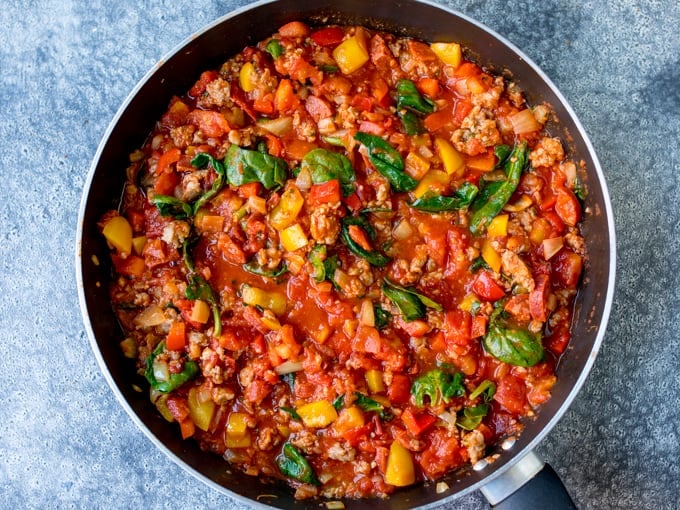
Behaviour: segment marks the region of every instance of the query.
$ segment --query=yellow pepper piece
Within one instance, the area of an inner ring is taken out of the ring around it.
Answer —
[[[365,46],[360,42],[356,36],[353,36],[339,44],[334,50],[332,54],[335,61],[343,74],[350,74],[362,67],[369,59],[369,55]]]
[[[138,255],[142,255],[144,247],[145,247],[147,240],[146,236],[137,236],[139,237],[134,237],[132,240],[132,245],[134,252]]]
[[[211,315],[211,310],[209,306],[205,301],[201,300],[196,300],[194,303],[191,314],[191,320],[199,323],[203,324],[207,323]]]
[[[419,198],[426,194],[429,191],[439,194],[449,183],[450,178],[446,172],[439,170],[430,170],[420,182],[413,192],[415,197]]]
[[[296,223],[284,229],[280,234],[280,240],[283,247],[286,251],[291,252],[306,246],[308,242],[308,239],[299,223]]]
[[[354,406],[342,409],[337,420],[334,425],[335,430],[340,434],[344,433],[355,428],[364,426],[365,422],[363,411],[358,406]]]
[[[478,298],[473,294],[469,294],[465,296],[465,297],[458,306],[460,310],[471,313],[473,306],[479,302]]]
[[[270,223],[276,230],[280,231],[293,224],[304,203],[304,199],[299,191],[296,187],[290,187],[284,191],[279,202],[269,214],[269,219]]]
[[[390,448],[385,476],[385,482],[391,485],[400,487],[407,486],[415,482],[415,473],[413,461],[410,451],[405,448],[395,440]]]
[[[507,235],[508,218],[508,214],[502,214],[497,216],[492,219],[487,228],[487,234],[491,237],[502,237]]]
[[[443,164],[445,170],[448,175],[456,177],[460,177],[465,169],[465,163],[461,154],[447,141],[441,138],[435,138],[435,145]]]
[[[488,239],[483,242],[481,253],[484,260],[494,272],[499,272],[501,268],[501,258],[497,251],[493,247]]]
[[[273,291],[267,291],[246,284],[241,287],[241,296],[245,304],[252,306],[258,306],[270,310],[276,315],[280,315],[284,313],[286,309],[287,302],[285,294]]]
[[[380,393],[386,390],[383,381],[383,373],[379,370],[368,370],[365,374],[365,378],[368,386],[371,393]]]
[[[203,431],[207,431],[210,425],[215,409],[215,403],[209,398],[203,399],[200,391],[196,387],[192,387],[189,391],[188,396],[188,404],[190,417],[196,426]]]
[[[323,400],[303,405],[296,410],[306,427],[317,428],[322,428],[327,426],[338,418],[337,412],[330,402]]]
[[[111,246],[118,250],[121,253],[130,253],[132,248],[132,228],[126,218],[119,216],[114,216],[108,220],[103,229],[103,234]]]
[[[245,436],[247,431],[247,425],[249,420],[249,416],[245,413],[233,412],[228,416],[226,431],[227,437],[237,438],[241,438]]]
[[[228,436],[226,437],[225,446],[232,449],[237,448],[246,448],[251,446],[251,435],[246,435],[242,437],[232,437]]]
[[[242,67],[239,74],[239,82],[241,87],[245,92],[249,92],[253,91],[256,87],[255,79],[256,77],[256,71],[254,65],[250,62],[246,62]]]
[[[429,46],[432,50],[439,58],[442,62],[455,68],[459,67],[462,59],[462,52],[460,44],[456,43],[433,43]]]

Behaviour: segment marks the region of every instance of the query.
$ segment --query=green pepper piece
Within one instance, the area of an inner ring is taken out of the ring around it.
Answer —
[[[279,40],[275,39],[271,39],[264,48],[275,60],[281,56],[285,53],[285,48],[281,44]]]
[[[224,185],[226,180],[226,170],[224,164],[207,153],[198,153],[191,161],[192,166],[199,168],[204,168],[209,165],[211,165],[217,174],[217,177],[213,183],[210,190],[206,192],[195,201],[193,205],[193,215],[206,203],[217,195]]]
[[[282,452],[276,459],[276,463],[283,475],[301,482],[318,486],[320,483],[311,466],[305,458],[290,442],[286,442],[283,447]]]
[[[145,377],[153,389],[155,389],[163,393],[168,393],[178,388],[188,381],[197,376],[200,370],[198,364],[192,360],[185,360],[183,372],[175,373],[168,373],[168,381],[158,381],[154,365],[155,360],[161,353],[165,351],[165,341],[158,344],[146,361]]]
[[[323,282],[326,278],[326,274],[324,262],[326,260],[327,252],[327,246],[322,244],[316,244],[310,252],[308,257],[312,266],[313,272],[311,275],[316,282]]]
[[[521,174],[527,162],[528,151],[526,142],[522,142],[516,145],[506,163],[505,168],[507,179],[501,182],[489,196],[485,197],[471,217],[470,224],[470,231],[474,234],[481,234],[494,217],[499,214],[518,186]]]

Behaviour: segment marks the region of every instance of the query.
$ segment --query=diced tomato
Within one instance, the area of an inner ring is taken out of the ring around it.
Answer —
[[[271,134],[266,134],[267,144],[267,151],[273,156],[277,157],[281,157],[283,153],[283,145],[278,137]]]
[[[309,34],[309,27],[304,23],[297,21],[287,23],[279,28],[279,34],[284,37],[296,38],[300,38],[305,37]]]
[[[173,195],[175,189],[179,184],[181,180],[180,175],[176,172],[172,170],[168,170],[160,174],[156,180],[154,185],[154,189],[155,193],[163,195]]]
[[[408,322],[404,321],[401,317],[397,320],[398,326],[410,335],[408,336],[419,338],[427,334],[430,329],[429,325],[426,321],[422,320],[415,320]]]
[[[475,280],[472,287],[475,293],[480,297],[488,301],[497,301],[505,296],[505,292],[503,288],[498,285],[488,271],[481,271]]]
[[[471,314],[462,310],[457,309],[453,310],[447,311],[445,315],[444,333],[447,344],[465,346],[469,344],[471,340]]]
[[[385,131],[384,125],[372,121],[362,120],[359,126],[359,131],[366,133],[377,135],[382,135]]]
[[[170,165],[177,162],[181,158],[181,153],[180,149],[175,147],[169,150],[162,154],[158,160],[156,170],[156,174],[162,174],[170,170]]]
[[[393,374],[391,383],[387,386],[387,397],[392,404],[406,404],[410,399],[410,391],[411,383],[409,377],[403,374]]]
[[[202,73],[198,80],[191,88],[188,93],[189,96],[193,98],[198,98],[206,91],[207,85],[219,77],[219,73],[214,70],[210,70]]]
[[[494,398],[498,402],[508,411],[516,415],[520,415],[524,413],[526,402],[526,387],[524,381],[511,374],[508,374],[498,382]]]
[[[324,183],[312,185],[307,201],[308,205],[313,207],[322,204],[339,202],[342,197],[340,185],[339,181],[335,178]]]
[[[251,182],[253,183],[248,183],[238,186],[237,192],[240,197],[246,199],[252,196],[258,196],[261,191],[262,185],[258,182]]]
[[[146,268],[146,265],[144,259],[135,255],[131,255],[125,258],[115,254],[111,254],[112,261],[114,265],[116,272],[122,275],[140,278],[143,274]]]
[[[187,120],[192,124],[199,128],[208,138],[218,138],[230,131],[230,127],[224,115],[216,111],[194,110],[188,115]]]
[[[186,398],[174,395],[170,395],[167,399],[166,404],[173,418],[179,422],[183,421],[189,417],[189,410],[188,403]]]
[[[475,76],[479,76],[481,73],[481,69],[475,64],[471,62],[464,62],[455,70],[454,74],[456,77],[463,78]]]
[[[273,94],[266,94],[259,97],[253,102],[253,110],[268,115],[273,114],[275,110],[274,99]]]
[[[472,104],[466,101],[460,100],[456,102],[453,113],[453,118],[452,120],[455,126],[460,126],[472,109]]]
[[[279,83],[274,100],[274,105],[277,111],[284,113],[292,113],[299,104],[299,99],[295,92],[291,81],[283,78]]]
[[[448,251],[447,233],[433,230],[425,233],[425,240],[428,251],[428,255],[431,259],[439,268],[443,268],[446,263],[446,259]]]
[[[250,384],[244,391],[244,396],[247,401],[256,404],[260,404],[269,394],[271,390],[270,384],[263,380],[255,379]]]
[[[311,64],[302,57],[297,57],[293,56],[289,62],[288,73],[291,78],[301,83],[305,83],[308,79],[314,85],[319,85],[322,83],[324,74],[321,70]]]
[[[258,117],[251,106],[249,101],[246,98],[245,94],[241,88],[242,87],[232,86],[230,90],[232,100],[254,121],[256,121]],[[273,100],[269,98],[269,102],[271,105],[271,111],[268,113],[273,113]],[[267,95],[273,98],[270,93]]]
[[[564,352],[570,340],[570,333],[568,325],[566,326],[560,324],[552,333],[544,338],[543,343],[546,348],[558,356]]]
[[[352,99],[351,105],[355,108],[360,111],[367,111],[365,112],[371,111],[374,102],[373,98],[363,95],[357,94]]]
[[[424,94],[428,96],[433,99],[435,99],[439,96],[440,92],[440,85],[438,80],[434,78],[422,78],[416,84],[418,89]]]
[[[402,413],[401,418],[408,431],[416,437],[431,427],[436,422],[437,418],[429,413],[420,413],[411,407],[407,407]]]
[[[446,350],[446,345],[445,336],[442,331],[438,331],[430,338],[428,344],[429,344],[429,348],[432,352],[439,353],[444,353]]]
[[[531,315],[529,301],[529,294],[518,294],[510,298],[505,305],[504,310],[515,317],[515,319],[520,322],[529,322],[531,319]]]
[[[146,266],[150,269],[167,263],[174,259],[173,255],[176,255],[176,249],[171,253],[165,242],[160,239],[149,239],[145,245],[143,251],[143,255]]]
[[[363,352],[372,354],[376,354],[381,351],[383,342],[377,329],[369,326],[360,325],[357,329],[356,333],[352,342],[353,349],[359,352]]]
[[[548,275],[544,274],[541,274],[536,277],[534,290],[530,293],[529,300],[530,313],[533,319],[537,321],[544,322],[547,320],[548,309],[547,308],[548,304],[547,303],[550,290],[550,281]]]
[[[172,323],[166,339],[166,348],[169,350],[181,350],[185,348],[186,338],[185,323],[181,321]]]
[[[162,128],[169,129],[183,125],[185,123],[190,110],[188,106],[184,102],[177,98],[174,98],[167,112],[162,116],[161,121]]]
[[[368,239],[366,232],[360,227],[356,225],[349,225],[347,228],[349,236],[352,240],[362,248],[367,251],[372,251],[372,247]]]
[[[284,149],[285,153],[288,158],[298,160],[302,160],[307,153],[317,147],[314,143],[305,141],[298,138],[295,138],[291,140],[284,140]]]
[[[565,227],[564,223],[558,215],[552,211],[548,211],[543,213],[544,218],[548,220],[548,221],[552,227],[553,231],[553,236],[557,236],[562,235],[565,231]]]
[[[582,270],[583,262],[581,256],[568,249],[564,248],[551,259],[553,274],[562,285],[569,289],[575,289],[578,283]]]
[[[356,447],[360,442],[366,438],[371,431],[372,425],[370,422],[362,426],[353,428],[348,430],[342,434],[343,439],[352,447]]]
[[[357,193],[353,193],[353,194],[348,196],[343,199],[343,201],[347,207],[353,211],[356,211],[362,208],[363,204]]]
[[[184,322],[193,328],[193,329],[200,330],[204,328],[204,324],[194,321],[191,318],[194,305],[194,300],[183,299],[179,299],[173,299],[173,304],[180,312],[180,314]]]
[[[226,260],[235,264],[244,264],[246,261],[246,257],[242,248],[235,242],[231,238],[226,232],[219,235],[217,243],[217,248],[224,258]]]
[[[555,206],[555,211],[565,224],[572,226],[574,226],[581,220],[581,205],[572,191],[565,187],[560,187],[557,192],[557,196]]]
[[[487,317],[483,315],[477,315],[472,319],[471,334],[472,339],[477,338],[486,335],[487,323]]]
[[[435,428],[424,436],[424,442],[427,446],[416,458],[426,476],[431,479],[435,479],[442,475],[449,470],[452,465],[459,465],[462,461],[461,452],[465,450],[461,448],[457,436],[452,436],[443,428]]]
[[[381,78],[379,74],[374,74],[371,79],[371,90],[373,98],[383,107],[388,107],[390,102],[389,94],[389,87],[383,78]]]
[[[317,45],[322,46],[334,46],[338,44],[343,41],[344,35],[344,31],[339,27],[328,27],[316,31],[311,34],[311,38]]]
[[[453,109],[450,105],[446,105],[437,111],[428,115],[423,122],[424,127],[431,133],[435,132],[451,123],[453,119]],[[458,125],[460,125],[459,121]]]

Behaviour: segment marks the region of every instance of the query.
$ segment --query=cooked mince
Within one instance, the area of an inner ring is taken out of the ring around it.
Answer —
[[[220,69],[205,71],[185,95],[173,97],[145,145],[131,155],[122,207],[100,219],[115,271],[110,295],[126,337],[121,347],[149,382],[151,400],[177,433],[249,474],[288,482],[298,498],[384,497],[395,490],[481,461],[490,445],[519,433],[526,418],[548,399],[555,380],[555,365],[570,340],[571,309],[583,264],[584,244],[579,230],[581,185],[561,140],[544,130],[550,105],[527,105],[517,85],[467,59],[458,43],[427,43],[353,26],[313,28],[297,21],[225,62]]]

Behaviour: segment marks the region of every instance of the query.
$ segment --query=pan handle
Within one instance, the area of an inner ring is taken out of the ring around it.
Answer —
[[[481,488],[483,494],[495,510],[520,510],[536,508],[549,508],[557,510],[577,510],[575,505],[555,471],[531,451],[507,471]]]

